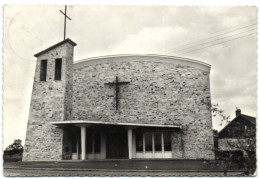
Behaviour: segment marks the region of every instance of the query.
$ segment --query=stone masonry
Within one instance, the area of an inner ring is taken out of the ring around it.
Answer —
[[[71,130],[59,128],[54,126],[50,122],[70,120],[99,121],[129,123],[159,124],[166,125],[178,125],[182,126],[182,130],[174,130],[172,133],[172,153],[174,159],[214,159],[212,121],[210,106],[211,102],[209,73],[210,75],[210,66],[206,64],[188,59],[184,59],[175,57],[152,55],[130,55],[103,57],[92,59],[87,59],[73,64],[73,48],[76,44],[68,39],[43,51],[36,55],[37,61],[28,122],[23,161],[36,161],[71,159]],[[119,110],[115,110],[115,90],[114,86],[104,84],[115,81],[117,75],[120,81],[131,82],[120,87],[119,104]],[[55,59],[62,58],[62,80],[54,80]],[[40,73],[40,64],[43,59],[48,60],[47,81],[39,81]]]
[[[73,97],[73,120],[105,121],[129,123],[163,124],[174,125],[182,125],[182,132],[174,133],[172,137],[173,142],[173,156],[176,158],[193,159],[214,159],[212,121],[210,107],[211,101],[210,90],[209,69],[198,68],[190,62],[186,62],[186,64],[178,64],[178,61],[173,58],[168,57],[164,63],[166,57],[147,56],[143,57],[130,56],[122,56],[110,57],[102,59],[102,63],[99,63],[97,59],[86,61],[74,64]],[[131,83],[120,86],[120,97],[119,110],[115,111],[115,90],[113,86],[105,85],[106,83],[115,81],[117,75],[120,81],[127,81]]]
[[[73,60],[73,43],[63,41],[64,43],[38,56],[36,66],[33,89],[32,92],[29,116],[27,127],[25,146],[23,156],[23,161],[32,161],[61,160],[62,158],[63,129],[54,126],[49,123],[52,121],[62,121],[71,117],[72,110],[72,106],[70,102],[72,98]],[[62,57],[62,76],[61,80],[54,80],[55,59],[57,59]],[[40,81],[40,66],[41,60],[48,60],[47,65],[47,81]]]

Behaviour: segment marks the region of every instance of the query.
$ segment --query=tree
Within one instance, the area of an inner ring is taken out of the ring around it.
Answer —
[[[217,116],[221,117],[221,124],[219,125],[223,125],[224,123],[227,124],[230,122],[230,115],[226,115],[224,114],[224,110],[220,109],[219,110],[219,105],[217,104],[212,104],[211,106],[211,110],[214,118],[215,117]]]
[[[15,140],[14,140],[13,144],[9,145],[4,152],[5,155],[22,154],[23,152],[23,147],[21,143],[22,143],[22,140],[18,139],[17,139]]]

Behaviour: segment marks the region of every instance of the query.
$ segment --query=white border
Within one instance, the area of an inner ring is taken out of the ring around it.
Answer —
[[[51,4],[59,4],[84,5],[82,4],[89,5],[166,5],[187,6],[255,6],[259,8],[260,2],[259,0],[202,0],[151,0],[147,1],[143,0],[125,0],[121,1],[115,0],[46,0],[42,1],[24,0],[0,0],[1,10],[1,15],[0,17],[1,27],[3,27],[3,5],[6,4],[46,4],[44,5]],[[259,83],[260,75],[258,72],[257,79],[257,92],[259,92]],[[0,74],[0,78],[3,79],[3,73],[2,69],[3,67],[1,62]],[[2,56],[3,43],[0,44],[0,56]],[[0,31],[2,42],[3,42],[3,31],[0,27]],[[257,167],[260,166],[260,162],[259,157],[257,161]],[[257,108],[257,116],[260,116],[260,110]],[[260,99],[259,95],[257,95],[257,104],[259,104],[259,99]],[[1,92],[0,102],[2,103],[2,94]],[[260,127],[260,122],[257,122],[257,127]],[[257,132],[257,138],[260,138],[259,132]],[[259,55],[260,49],[259,51],[259,45],[257,51]],[[1,149],[0,153],[1,157],[3,153]],[[137,177],[135,178],[143,179],[143,177]],[[182,178],[190,179],[190,177],[184,177]],[[2,87],[2,81],[1,79],[0,84]],[[217,178],[226,178],[224,177],[214,177]],[[259,144],[257,150],[259,153]],[[3,170],[1,170],[1,174],[3,174]],[[102,178],[100,177],[92,177],[95,178]],[[249,178],[247,177],[239,177],[242,178]],[[258,18],[259,16],[259,9],[258,11]],[[47,177],[40,177],[43,178],[49,178]],[[202,177],[205,178],[211,178],[209,177]],[[257,63],[259,58],[257,57]],[[73,178],[79,178],[78,176]],[[129,178],[128,176],[123,178]],[[150,176],[145,178],[151,178]],[[35,177],[29,177],[32,178],[37,178]],[[60,177],[54,177],[57,178],[62,178]],[[155,178],[160,178],[158,177],[152,177]],[[162,178],[167,178],[165,177],[159,177]],[[198,177],[192,177],[195,178],[200,178]],[[1,105],[1,110],[3,108]],[[259,172],[259,167],[257,169]],[[257,44],[259,44],[258,40]],[[2,122],[0,125],[2,126]],[[2,162],[2,156],[1,159]],[[2,142],[1,145],[2,147]]]

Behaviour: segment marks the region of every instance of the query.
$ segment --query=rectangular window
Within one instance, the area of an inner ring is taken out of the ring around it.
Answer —
[[[46,81],[47,77],[47,60],[41,60],[40,69],[40,81]]]
[[[148,151],[153,151],[152,142],[152,133],[150,132],[146,132],[145,135],[145,150]]]
[[[165,132],[163,133],[164,137],[164,151],[171,151],[171,132]]]
[[[94,152],[96,153],[100,153],[100,147],[101,149],[100,145],[101,141],[100,138],[100,134],[94,134]]]
[[[55,62],[55,80],[61,80],[61,75],[62,63],[62,59],[56,59]]]
[[[72,153],[76,153],[77,151],[77,136],[74,134],[72,134]]]
[[[155,151],[158,158],[158,153],[162,153],[164,152],[171,151],[172,150],[171,141],[171,133],[170,131],[168,132],[136,132],[136,137],[135,135],[136,143],[136,152],[143,152],[143,151],[148,153],[152,152],[154,153]],[[155,157],[156,159],[156,156]]]
[[[154,139],[155,151],[162,151],[162,140],[161,142],[162,137],[161,132],[157,132],[155,133],[154,134]]]
[[[101,143],[100,134],[87,134],[86,144],[87,146],[86,145],[87,151],[87,153],[91,153],[89,154],[93,153],[94,150],[94,153],[100,153],[101,149]]]
[[[87,153],[92,153],[93,144],[92,146],[93,142],[93,139],[92,134],[87,134],[86,144],[87,146],[86,145],[87,149]]]
[[[143,152],[143,134],[141,132],[137,132],[136,135],[136,151],[141,152]]]

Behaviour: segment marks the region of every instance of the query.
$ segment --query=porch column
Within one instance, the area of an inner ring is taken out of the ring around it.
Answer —
[[[82,160],[85,160],[86,158],[86,126],[81,126],[81,146]]]
[[[128,147],[129,155],[129,159],[132,159],[132,129],[128,129]]]

